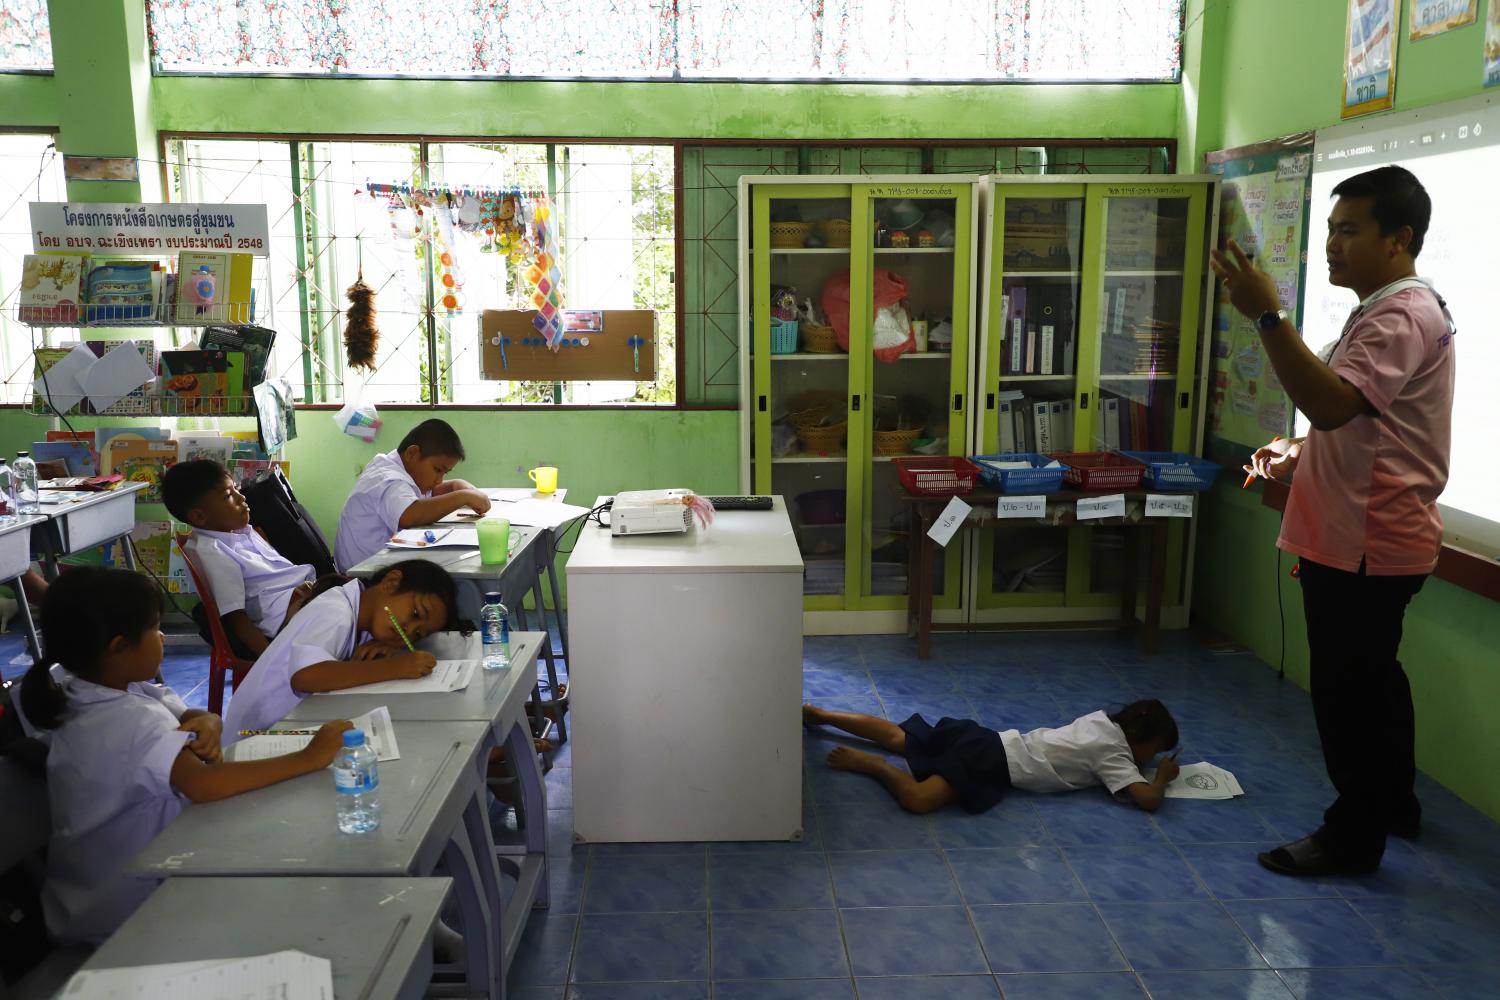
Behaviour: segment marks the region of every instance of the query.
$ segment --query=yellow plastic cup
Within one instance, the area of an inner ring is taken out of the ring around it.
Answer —
[[[528,471],[528,476],[536,486],[537,492],[544,495],[550,495],[556,491],[557,485],[558,469],[554,467],[544,467],[535,468]]]
[[[511,527],[508,518],[484,518],[477,522],[478,543],[482,563],[486,565],[504,565],[508,560],[508,550]]]

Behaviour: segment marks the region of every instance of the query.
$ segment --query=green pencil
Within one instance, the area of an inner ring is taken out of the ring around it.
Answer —
[[[415,652],[414,646],[404,630],[388,606],[384,606],[384,609],[387,614],[389,619],[409,651]]]

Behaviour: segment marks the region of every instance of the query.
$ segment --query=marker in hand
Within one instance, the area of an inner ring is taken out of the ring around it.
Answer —
[[[1248,488],[1257,477],[1252,464],[1252,469],[1247,475],[1242,485],[1242,489]],[[1273,437],[1271,443],[1273,444],[1282,439],[1278,435]]]

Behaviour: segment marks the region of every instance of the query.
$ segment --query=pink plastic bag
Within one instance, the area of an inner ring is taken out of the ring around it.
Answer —
[[[834,327],[838,343],[846,353],[849,349],[849,293],[850,275],[848,270],[842,270],[830,275],[820,292],[821,305],[830,325]],[[888,269],[876,268],[873,273],[873,305],[875,311],[896,307],[906,298],[908,287],[904,278]],[[915,349],[914,338],[909,334],[901,345],[874,349],[875,360],[893,364],[902,354]]]

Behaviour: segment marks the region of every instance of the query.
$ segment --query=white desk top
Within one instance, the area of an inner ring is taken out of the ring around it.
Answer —
[[[567,574],[590,573],[683,572],[702,573],[781,570],[801,572],[804,564],[781,496],[775,496],[770,511],[720,511],[707,529],[697,526],[685,533],[617,536],[591,522],[584,525],[567,564]],[[602,503],[607,497],[600,497],[595,503]]]
[[[429,966],[428,936],[453,883],[449,877],[413,878],[364,878],[251,878],[167,879],[85,964],[81,971],[215,959],[249,957],[285,950],[298,950],[330,960],[335,997],[397,998],[411,968]]]
[[[400,722],[395,727],[401,758],[379,763],[382,824],[375,832],[345,836],[337,830],[332,771],[327,769],[216,802],[190,805],[124,869],[130,876],[154,878],[193,875],[408,875],[431,869],[479,781],[472,760],[489,727],[478,722]]]
[[[516,563],[524,551],[535,543],[541,529],[513,525],[511,531],[514,542],[508,563],[500,566],[481,563],[478,547],[404,548],[385,548],[357,564],[349,571],[351,575],[359,577],[371,576],[383,567],[414,558],[423,559],[440,565],[456,578],[465,579],[494,580],[504,574],[509,566]]]
[[[0,523],[0,536],[6,535],[16,531],[27,530],[36,525],[45,523],[48,519],[46,514],[21,514],[6,523]]]
[[[509,670],[492,672],[477,668],[468,686],[460,692],[398,695],[377,695],[353,693],[314,695],[303,698],[287,717],[286,722],[321,722],[358,716],[383,705],[388,707],[393,721],[443,722],[464,721],[497,724],[508,707],[518,718],[534,682],[536,660],[544,634],[540,632],[511,632],[512,665]],[[481,638],[477,632],[467,637],[441,633],[417,644],[442,659],[479,658],[482,654]]]
[[[131,496],[134,503],[133,495],[147,489],[149,484],[138,482],[123,482],[113,490],[97,492],[86,498],[55,505],[42,505],[42,515],[51,518],[65,517],[83,510]]]

